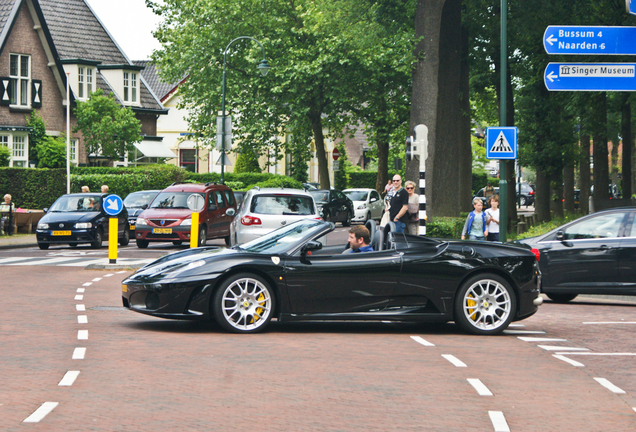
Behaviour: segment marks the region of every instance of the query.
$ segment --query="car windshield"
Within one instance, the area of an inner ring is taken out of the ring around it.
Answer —
[[[251,201],[250,208],[250,213],[269,215],[315,215],[313,202],[310,196],[288,195],[255,195]]]
[[[170,209],[188,209],[187,200],[189,196],[193,194],[192,192],[160,192],[152,202],[149,208]],[[199,193],[197,194],[200,195],[205,199],[205,194]]]
[[[344,192],[350,200],[355,201],[365,201],[367,200],[368,192],[366,191],[344,191]]]
[[[68,195],[70,196],[63,196],[57,199],[48,211],[50,212],[99,212],[101,208],[99,196],[70,195]]]
[[[316,202],[325,203],[329,201],[329,193],[324,191],[308,191],[313,197]]]
[[[136,192],[130,194],[125,198],[124,202],[124,206],[128,208],[140,208],[144,206],[144,205],[148,205],[157,194],[157,192]]]
[[[302,241],[313,238],[318,233],[325,228],[325,222],[313,219],[304,219],[280,228],[254,240],[236,247],[250,252],[268,254],[277,254],[287,252]]]

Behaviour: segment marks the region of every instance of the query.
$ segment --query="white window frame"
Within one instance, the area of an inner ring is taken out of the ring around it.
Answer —
[[[11,106],[26,108],[31,108],[31,56],[23,54],[10,53],[10,65],[9,70],[10,84],[9,84],[12,89],[12,100]],[[17,70],[12,70],[11,64],[14,58],[17,58]],[[26,74],[22,67],[24,58],[27,62]]]
[[[0,134],[0,145],[4,145],[9,149],[11,154],[9,164],[10,167],[28,167],[29,146],[28,133],[19,133],[13,134],[4,132]]]
[[[79,140],[77,139],[70,139],[70,145],[69,158],[70,162],[75,163],[77,166],[78,160]]]
[[[94,70],[96,69],[87,66],[86,71],[86,97],[89,98],[91,94],[94,90],[93,89],[93,84]]]
[[[85,73],[86,69],[84,67],[80,66],[78,68],[78,98],[80,99],[84,99],[87,97],[85,93]]]
[[[131,73],[131,101],[134,103],[138,102],[137,101],[137,90],[138,86],[137,81],[138,83],[137,77],[137,73],[132,72],[134,73]]]
[[[123,98],[124,102],[129,102],[130,93],[130,89],[129,72],[123,72]]]

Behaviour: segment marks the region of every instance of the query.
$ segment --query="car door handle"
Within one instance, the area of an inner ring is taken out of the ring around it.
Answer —
[[[606,245],[602,245],[598,248],[601,250],[608,250],[612,249],[612,248]]]

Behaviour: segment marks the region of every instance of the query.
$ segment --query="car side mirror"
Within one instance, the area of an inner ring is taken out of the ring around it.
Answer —
[[[234,216],[236,214],[236,210],[234,208],[230,208],[226,210],[226,215],[230,216]]]
[[[318,250],[322,249],[322,243],[318,241],[308,241],[301,249],[301,254],[303,255],[307,255],[308,253],[309,252]]]
[[[374,197],[372,198],[371,198],[370,202],[372,203],[378,201],[378,199]]]
[[[559,241],[563,241],[564,239],[564,231],[562,230],[558,230],[556,233],[556,239]]]
[[[141,206],[142,210],[144,210],[148,208],[148,204],[144,204]]]
[[[43,212],[46,213],[48,212],[49,208],[43,208]]]

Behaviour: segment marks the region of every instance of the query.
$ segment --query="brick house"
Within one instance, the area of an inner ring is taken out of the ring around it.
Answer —
[[[0,0],[0,145],[8,146],[12,154],[10,166],[29,167],[29,150],[27,117],[36,110],[45,122],[48,135],[55,136],[65,133],[67,124],[66,105],[67,98],[66,85],[69,80],[71,107],[70,125],[72,129],[76,122],[73,110],[77,100],[87,100],[91,92],[101,88],[105,94],[112,93],[121,105],[131,108],[141,123],[143,141],[135,145],[134,160],[153,162],[156,157],[176,157],[157,136],[157,119],[168,112],[150,90],[141,75],[142,67],[135,65],[128,59],[84,0]],[[80,134],[71,132],[71,159],[74,164],[105,165],[108,161],[96,155],[87,155]]]

